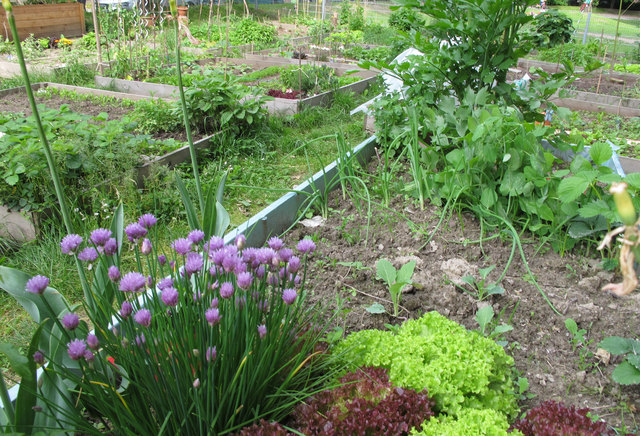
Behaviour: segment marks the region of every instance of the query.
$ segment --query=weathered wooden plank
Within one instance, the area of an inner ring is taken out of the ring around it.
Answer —
[[[59,37],[62,33],[66,36],[80,36],[85,33],[84,11],[84,7],[82,3],[71,3],[46,4],[30,5],[19,5],[13,6],[13,10],[18,30],[19,39],[23,40],[32,34],[36,37]],[[0,8],[0,37],[12,39],[4,9]]]

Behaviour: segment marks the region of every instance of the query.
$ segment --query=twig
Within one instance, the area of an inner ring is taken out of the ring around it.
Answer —
[[[357,289],[347,284],[344,284],[344,286],[348,287],[356,292],[375,299],[385,302],[389,304],[393,304],[393,302],[389,300],[379,297],[373,295]],[[411,314],[409,310],[400,305],[397,306],[409,314]]]

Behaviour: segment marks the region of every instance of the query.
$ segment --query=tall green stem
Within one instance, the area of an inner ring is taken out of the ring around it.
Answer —
[[[1,0],[3,4],[16,48],[16,53],[24,80],[27,94],[36,124],[38,133],[47,161],[53,181],[55,190],[59,203],[64,224],[68,233],[72,233],[72,229],[71,222],[62,187],[56,168],[52,152],[42,126],[28,75],[23,53],[21,47],[11,3],[9,0]]]
[[[204,220],[204,209],[205,207],[203,193],[201,188],[197,160],[197,153],[193,142],[187,109],[186,101],[184,93],[181,69],[180,38],[179,20],[177,10],[177,4],[176,0],[170,0],[170,7],[172,15],[174,18],[174,25],[176,33],[176,59],[178,83],[180,97],[186,134],[189,147],[192,166],[201,213]]]

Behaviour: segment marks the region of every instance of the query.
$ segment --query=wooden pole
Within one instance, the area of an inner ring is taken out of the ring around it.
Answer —
[[[104,75],[104,68],[102,62],[101,42],[99,25],[99,21],[97,15],[97,0],[92,0],[92,12],[94,28],[95,38],[96,36],[97,55],[97,59],[98,63],[97,67],[100,75]]]

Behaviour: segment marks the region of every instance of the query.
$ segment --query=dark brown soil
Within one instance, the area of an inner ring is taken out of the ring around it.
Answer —
[[[592,75],[575,80],[568,89],[573,89],[581,91],[617,96],[621,96],[629,98],[640,98],[640,75],[636,79],[627,77],[623,80],[610,80],[606,74],[603,74],[601,78],[597,75]]]
[[[601,268],[599,258],[585,257],[578,253],[570,253],[562,257],[545,247],[536,255],[538,243],[523,235],[525,256],[534,278],[560,314],[555,313],[534,285],[517,250],[501,285],[507,290],[503,295],[490,297],[481,302],[452,283],[460,283],[460,277],[469,274],[479,279],[478,269],[496,265],[488,280],[495,281],[507,266],[512,249],[512,240],[497,238],[480,243],[474,242],[495,233],[486,229],[483,236],[477,219],[464,212],[460,218],[455,214],[438,228],[439,209],[429,206],[423,211],[412,201],[399,198],[392,203],[392,212],[376,209],[373,213],[367,241],[366,236],[367,222],[350,203],[337,201],[342,197],[333,193],[330,202],[335,211],[322,227],[310,228],[298,225],[287,238],[291,243],[308,234],[318,238],[318,248],[308,274],[308,288],[313,290],[314,298],[335,308],[338,296],[345,300],[344,315],[337,323],[348,332],[370,328],[384,329],[385,323],[397,324],[408,318],[419,317],[426,312],[435,310],[471,329],[478,329],[474,316],[479,307],[490,303],[500,322],[512,325],[514,330],[505,335],[507,352],[514,357],[518,371],[530,381],[530,393],[536,396],[521,403],[525,409],[545,400],[553,399],[580,407],[589,407],[611,425],[637,429],[640,424],[640,386],[620,386],[611,380],[611,373],[620,359],[614,356],[598,358],[598,343],[606,336],[638,337],[640,333],[640,291],[624,298],[616,298],[600,290],[603,285],[620,278]],[[374,303],[381,303],[389,313],[393,309],[385,284],[375,278],[375,262],[386,257],[398,268],[413,259],[417,263],[412,286],[405,288],[401,302],[402,310],[398,318],[385,314],[371,314],[364,309]],[[564,321],[571,317],[586,334],[587,345],[573,348]],[[362,262],[362,267],[355,266],[353,262]]]

